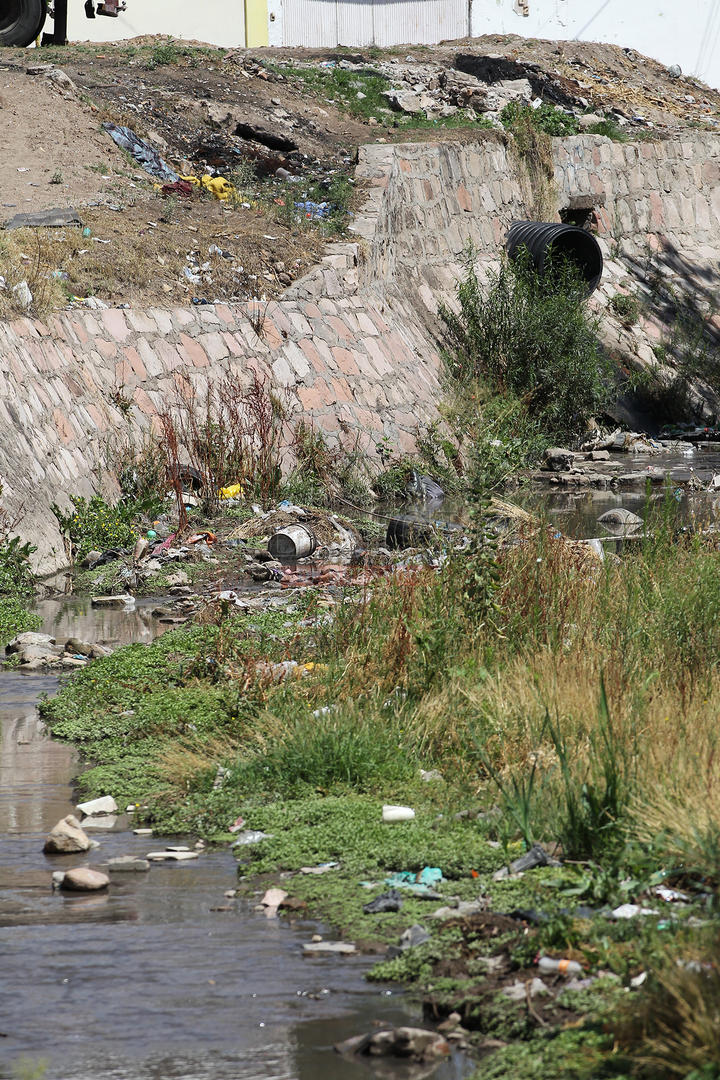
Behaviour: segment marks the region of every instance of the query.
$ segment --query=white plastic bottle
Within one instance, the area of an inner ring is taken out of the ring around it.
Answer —
[[[582,967],[578,962],[566,959],[557,959],[549,957],[540,957],[538,964],[539,969],[543,972],[550,973],[555,973],[571,975],[577,975],[582,973]]]

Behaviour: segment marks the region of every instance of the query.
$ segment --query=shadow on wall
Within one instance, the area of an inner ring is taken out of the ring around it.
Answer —
[[[705,369],[701,376],[720,383],[720,269],[709,261],[704,263],[690,258],[666,237],[658,237],[660,248],[642,257],[625,256],[624,261],[630,274],[636,282],[639,293],[643,295],[651,317],[665,329],[665,346],[669,352],[682,353],[692,349]]]

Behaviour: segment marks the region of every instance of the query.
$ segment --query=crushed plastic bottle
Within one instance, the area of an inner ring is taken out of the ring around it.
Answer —
[[[583,970],[581,965],[578,962],[567,959],[558,959],[544,956],[539,958],[538,962],[538,966],[541,971],[549,973],[569,974],[576,975],[581,974]]]

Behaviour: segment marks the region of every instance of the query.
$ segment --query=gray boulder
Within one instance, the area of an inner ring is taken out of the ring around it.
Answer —
[[[340,1054],[350,1054],[374,1057],[393,1057],[416,1063],[438,1060],[449,1055],[450,1047],[442,1035],[435,1031],[402,1026],[384,1029],[348,1039],[334,1047]]]
[[[109,876],[100,872],[93,870],[88,867],[80,867],[66,871],[59,887],[66,891],[89,892],[99,891],[107,888],[110,882]]]
[[[569,470],[573,466],[575,456],[573,452],[565,448],[555,447],[550,447],[545,450],[544,454],[545,468],[553,471],[560,472]]]
[[[79,821],[72,815],[68,815],[55,825],[47,837],[43,849],[45,853],[54,854],[67,854],[89,851],[93,843],[80,826]]]

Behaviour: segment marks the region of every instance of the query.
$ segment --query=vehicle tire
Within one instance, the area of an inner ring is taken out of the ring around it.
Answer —
[[[46,17],[46,0],[4,0],[1,6],[0,15],[0,46],[25,47],[32,43],[39,35]]]

